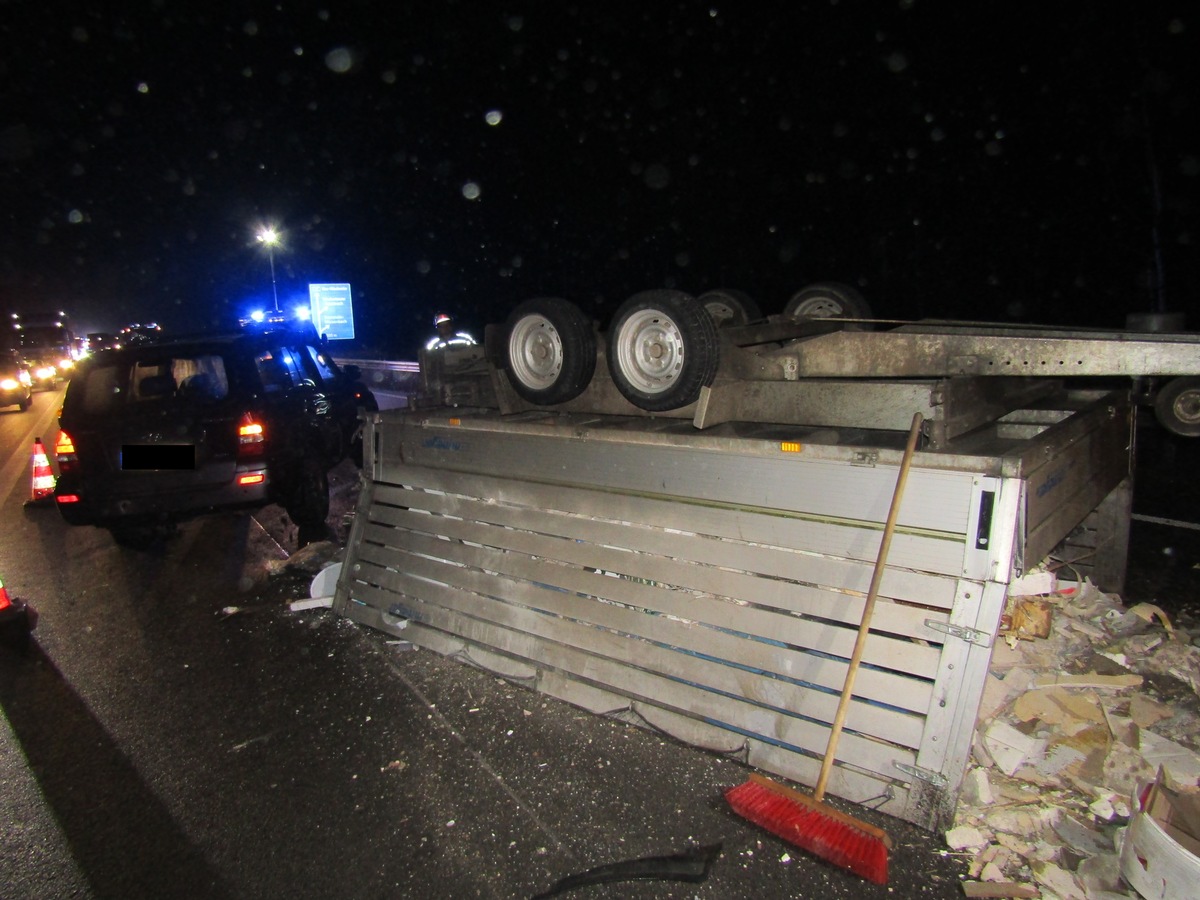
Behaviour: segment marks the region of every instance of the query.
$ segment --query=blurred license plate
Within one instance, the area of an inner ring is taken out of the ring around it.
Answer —
[[[195,468],[195,447],[191,445],[179,445],[123,445],[122,450],[122,470],[189,470]]]

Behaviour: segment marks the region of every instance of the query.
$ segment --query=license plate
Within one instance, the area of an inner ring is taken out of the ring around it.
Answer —
[[[153,444],[155,445],[126,445],[122,447],[121,464],[122,470],[189,470],[195,468],[195,446],[189,445]]]

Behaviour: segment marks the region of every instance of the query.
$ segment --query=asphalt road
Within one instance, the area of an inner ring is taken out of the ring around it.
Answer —
[[[896,839],[890,886],[880,888],[822,864],[732,815],[720,792],[746,778],[742,765],[650,732],[575,709],[426,651],[411,651],[322,610],[288,613],[285,600],[307,595],[308,572],[267,573],[296,548],[294,532],[277,510],[189,522],[166,547],[152,553],[118,548],[103,531],[65,527],[54,509],[26,509],[32,436],[53,446],[55,395],[38,395],[29,414],[0,414],[0,490],[6,527],[0,531],[0,575],[10,590],[35,603],[43,615],[30,656],[0,655],[0,823],[0,896],[6,898],[531,897],[563,877],[604,864],[721,844],[722,850],[702,884],[635,881],[581,889],[568,896],[715,898],[834,897],[962,897],[958,880],[968,861],[940,851],[940,838],[891,819],[878,819]],[[1188,528],[1135,521],[1131,599],[1156,599],[1192,590],[1200,548]],[[1161,506],[1135,505],[1139,514],[1179,518],[1195,510],[1179,494],[1190,487],[1196,445],[1149,438],[1141,462]],[[345,503],[349,476],[342,473],[334,488]]]

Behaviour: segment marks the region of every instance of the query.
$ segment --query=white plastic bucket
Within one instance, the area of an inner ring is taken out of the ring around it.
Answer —
[[[1141,797],[1146,793],[1143,785],[1136,789],[1133,798],[1133,808],[1138,810],[1124,834],[1120,858],[1121,872],[1125,880],[1146,900],[1195,900],[1200,879],[1200,859],[1178,843],[1151,817],[1142,809]]]
[[[336,587],[342,568],[342,562],[336,562],[322,569],[313,579],[310,586],[310,597],[314,598],[330,597],[334,595]]]

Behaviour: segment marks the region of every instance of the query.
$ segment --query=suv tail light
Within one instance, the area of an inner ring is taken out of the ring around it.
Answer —
[[[264,455],[266,434],[263,424],[252,414],[248,412],[243,415],[238,424],[238,448],[237,455],[239,459],[258,457]]]
[[[78,465],[78,459],[75,446],[71,437],[66,431],[61,431],[56,442],[55,451],[60,471],[60,474],[68,474],[74,471]]]

